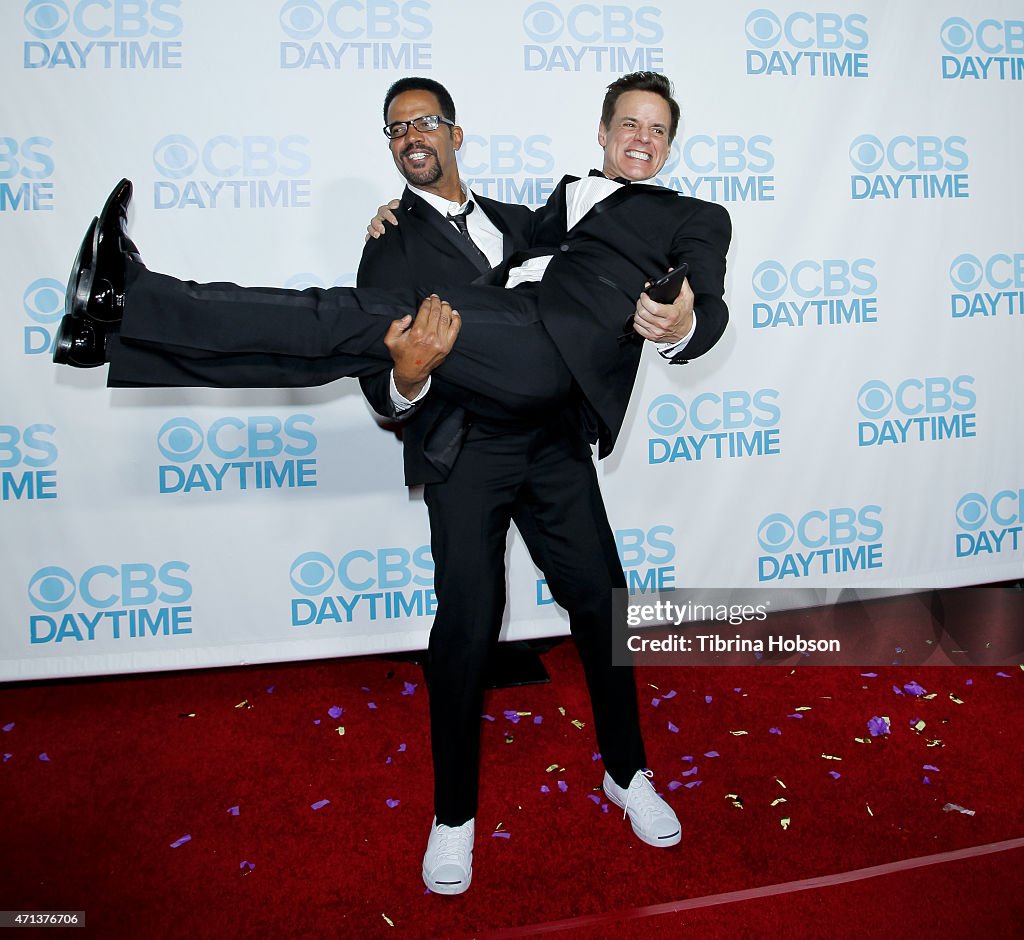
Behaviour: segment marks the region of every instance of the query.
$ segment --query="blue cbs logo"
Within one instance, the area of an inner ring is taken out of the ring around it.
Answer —
[[[4,502],[26,500],[57,499],[57,471],[55,466],[59,455],[57,446],[53,439],[56,429],[52,424],[34,424],[24,427],[9,425],[0,425],[0,499]]]
[[[771,174],[775,167],[775,157],[772,151],[773,138],[760,134],[748,136],[729,134],[717,135],[693,134],[680,144],[678,140],[673,143],[669,156],[656,182],[685,195],[721,202],[773,201],[775,178]]]
[[[965,138],[959,134],[943,138],[933,135],[897,135],[885,140],[871,134],[862,134],[851,142],[848,153],[851,165],[859,172],[851,177],[851,195],[852,199],[945,198],[969,198],[967,170],[970,164]]]
[[[280,9],[279,22],[283,33],[289,38],[280,44],[280,68],[285,69],[314,69],[360,71],[369,70],[431,70],[432,46],[426,41],[433,33],[433,24],[429,15],[431,6],[427,0],[338,0],[332,3],[313,0],[287,0]]]
[[[148,563],[97,564],[76,575],[65,567],[47,566],[36,571],[30,579],[27,590],[30,603],[39,612],[29,618],[29,635],[31,644],[58,643],[66,641],[89,642],[98,639],[120,640],[191,634],[191,608],[186,606],[192,595],[192,586],[187,577],[189,565],[182,561],[168,561],[158,566]]]
[[[1000,20],[988,18],[973,23],[961,17],[952,17],[944,21],[940,29],[940,40],[947,53],[941,57],[941,75],[944,80],[1006,80],[1021,81],[1024,76],[1024,19]]]
[[[336,560],[323,552],[313,551],[302,553],[290,565],[289,578],[293,591],[302,596],[291,599],[292,625],[298,627],[328,623],[348,623],[361,618],[369,621],[398,619],[433,615],[436,611],[436,599],[433,589],[434,564],[428,544],[411,549],[400,546],[353,549]]]
[[[747,75],[774,75],[846,78],[867,78],[869,65],[866,49],[869,43],[867,17],[862,14],[841,15],[835,12],[818,12],[796,11],[781,17],[774,11],[764,8],[751,11],[745,22],[746,37],[751,46],[746,53]]]
[[[53,156],[49,152],[55,143],[50,137],[32,136],[21,140],[11,137],[0,137],[0,212],[27,211],[53,211],[54,185],[52,180],[56,167]]]
[[[314,417],[297,413],[283,420],[271,415],[242,417],[225,416],[212,421],[206,428],[190,417],[172,418],[163,424],[157,435],[157,446],[166,463],[159,467],[159,490],[161,494],[174,493],[220,492],[226,490],[286,489],[317,486],[315,452],[318,442],[312,428]]]
[[[24,68],[113,69],[181,69],[181,42],[174,39],[182,34],[183,21],[178,12],[183,0],[73,0],[29,0],[25,7],[23,21],[28,34],[34,38],[24,43]]]
[[[674,462],[678,460],[694,461],[739,458],[780,453],[780,432],[781,409],[778,403],[779,393],[777,389],[763,388],[750,392],[743,390],[728,390],[721,393],[709,392],[696,395],[688,407],[683,399],[672,393],[659,396],[652,401],[647,410],[648,425],[655,436],[648,439],[648,459],[650,465]],[[693,429],[690,433],[683,432],[687,424]]]
[[[663,71],[664,49],[659,45],[664,37],[660,8],[650,5],[636,7],[619,4],[574,4],[564,7],[545,0],[531,4],[524,10],[522,24],[524,35],[530,42],[523,45],[524,71],[564,71],[627,72],[639,70]]]
[[[551,150],[552,138],[545,135],[530,135],[525,137],[509,134],[479,135],[467,134],[457,155],[463,179],[479,195],[505,202],[533,206],[544,204],[554,190],[555,182],[551,174],[554,168],[554,158]]]
[[[42,277],[32,281],[23,292],[23,310],[30,324],[24,327],[24,354],[33,356],[44,354],[49,355],[52,351],[55,332],[53,328],[60,320],[64,312],[64,301],[65,285],[55,279]]]
[[[757,542],[763,554],[758,559],[759,582],[873,570],[882,567],[882,537],[884,533],[881,506],[867,505],[859,508],[845,506],[811,510],[795,518],[785,513],[772,513],[762,519],[757,528]]]
[[[752,273],[751,282],[755,294],[759,299],[752,307],[754,328],[774,327],[835,326],[877,322],[877,277],[874,272],[875,261],[867,258],[852,259],[803,259],[787,266],[776,260],[767,260],[759,264]]]
[[[1021,548],[1024,528],[1024,488],[1000,490],[990,498],[978,492],[968,492],[960,498],[955,507],[955,518],[960,531],[956,533],[956,554],[957,558],[995,555],[1004,552],[1016,552]]]
[[[215,208],[305,208],[311,205],[309,138],[294,134],[285,136],[220,134],[198,142],[183,134],[170,134],[160,139],[153,148],[153,166],[163,179],[154,183],[154,204],[156,209]]]
[[[949,272],[950,281],[955,290],[951,297],[951,314],[954,319],[1004,315],[1009,316],[1024,316],[1024,253],[999,252],[986,257],[968,253],[961,254],[954,258],[950,265]]]
[[[976,415],[977,395],[973,387],[975,378],[965,374],[950,378],[943,376],[905,379],[895,385],[879,380],[869,380],[862,385],[857,395],[857,406],[864,419],[858,425],[859,447],[888,444],[902,444],[976,437]]]

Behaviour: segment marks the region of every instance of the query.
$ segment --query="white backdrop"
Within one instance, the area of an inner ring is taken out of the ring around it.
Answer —
[[[402,485],[400,442],[375,424],[353,381],[302,391],[106,390],[104,370],[55,369],[48,356],[68,269],[86,224],[122,174],[137,185],[130,228],[149,267],[191,279],[299,286],[353,282],[367,218],[402,187],[380,131],[383,93],[402,74],[428,74],[451,88],[466,135],[462,171],[480,194],[537,204],[563,175],[601,164],[595,136],[604,87],[621,73],[644,67],[667,72],[684,109],[681,132],[660,182],[728,207],[735,226],[727,286],[732,325],[713,353],[682,369],[646,357],[617,450],[599,469],[627,573],[635,586],[946,586],[1020,577],[1024,488],[1021,400],[1024,341],[1024,236],[1020,174],[1024,12],[1019,2],[691,3],[454,2],[450,0],[7,0],[0,11],[0,246],[2,319],[0,429],[0,524],[2,528],[0,680],[307,658],[423,647],[433,604],[426,510]],[[520,543],[512,539],[508,638],[567,631]]]

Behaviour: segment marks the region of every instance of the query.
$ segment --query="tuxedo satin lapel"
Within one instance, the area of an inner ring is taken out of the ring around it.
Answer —
[[[443,216],[427,203],[413,194],[406,191],[409,198],[408,205],[403,198],[403,204],[407,209],[408,213],[420,222],[430,227],[456,251],[470,261],[477,270],[482,273],[489,271],[490,267],[482,263],[465,240],[452,225],[447,222]]]
[[[639,194],[662,194],[677,198],[676,192],[654,184],[632,183],[624,185],[601,201],[597,202],[576,225],[583,226],[590,220],[617,207],[630,198]]]

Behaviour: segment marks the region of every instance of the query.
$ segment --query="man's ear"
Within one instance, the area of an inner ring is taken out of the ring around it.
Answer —
[[[462,128],[456,124],[452,129],[453,148],[457,151],[460,150],[463,143],[464,137]]]
[[[600,147],[603,148],[606,146],[607,138],[607,131],[603,122],[599,122],[599,126],[597,139]]]

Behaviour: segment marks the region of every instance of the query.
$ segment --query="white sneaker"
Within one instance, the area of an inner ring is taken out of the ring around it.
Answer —
[[[460,826],[452,827],[438,824],[435,816],[423,861],[422,872],[423,881],[433,894],[456,895],[465,892],[471,884],[475,820],[471,819]]]
[[[681,827],[673,810],[655,791],[650,779],[654,774],[649,770],[638,770],[634,775],[628,788],[622,789],[606,771],[603,782],[603,790],[609,801],[624,810],[623,818],[628,815],[634,832],[644,842],[655,847],[667,847],[679,844],[681,837]]]

